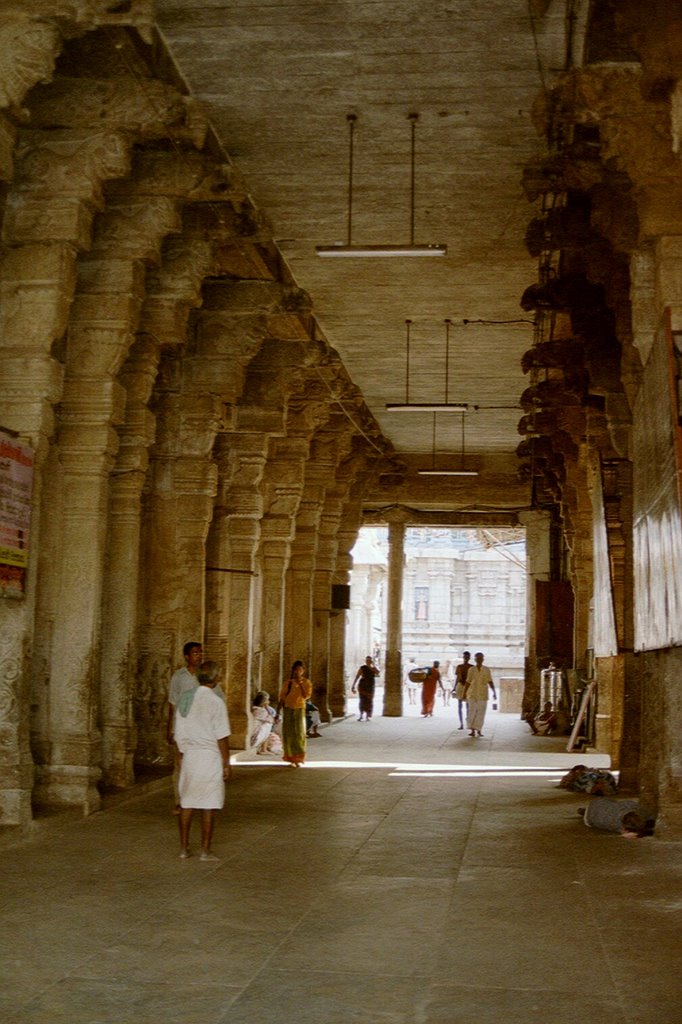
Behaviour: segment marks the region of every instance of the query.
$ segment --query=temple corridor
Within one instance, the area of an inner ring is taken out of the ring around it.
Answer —
[[[239,753],[225,809],[218,819],[214,847],[220,863],[180,862],[168,782],[158,782],[86,818],[57,816],[37,820],[30,835],[0,838],[2,973],[0,1016],[7,1024],[160,1024],[272,1024],[288,1020],[300,1024],[457,1024],[463,1022],[626,1024],[664,1024],[679,1019],[681,930],[677,899],[682,881],[682,844],[660,835],[636,842],[584,829],[575,810],[586,798],[555,788],[559,777],[578,759],[605,766],[604,756],[565,754],[565,738],[533,738],[515,715],[489,714],[485,738],[476,742],[454,729],[454,711],[441,709],[427,722],[413,713],[360,725],[352,717],[331,725],[309,748],[309,764],[297,773],[277,761]]]

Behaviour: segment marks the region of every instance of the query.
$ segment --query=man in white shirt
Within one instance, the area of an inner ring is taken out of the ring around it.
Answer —
[[[484,653],[478,652],[475,655],[475,665],[470,668],[467,675],[464,691],[464,698],[468,704],[468,723],[471,737],[482,736],[482,728],[486,714],[488,698],[488,689],[492,691],[494,699],[498,698],[490,670],[483,665]]]
[[[202,662],[198,670],[196,686],[182,695],[177,704],[175,724],[175,739],[182,758],[179,782],[179,790],[181,806],[179,822],[182,860],[190,856],[189,839],[192,816],[195,809],[201,810],[201,861],[214,861],[218,859],[210,852],[215,811],[223,807],[225,795],[225,782],[231,775],[229,738],[230,726],[225,701],[214,691],[219,677],[219,667],[214,661]]]

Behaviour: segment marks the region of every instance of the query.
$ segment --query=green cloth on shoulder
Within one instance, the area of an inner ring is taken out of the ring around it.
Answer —
[[[196,693],[199,687],[197,685],[183,693],[177,703],[177,710],[182,717],[187,717],[192,705]]]

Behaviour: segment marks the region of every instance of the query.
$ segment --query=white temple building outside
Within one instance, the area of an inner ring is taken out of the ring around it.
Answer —
[[[439,660],[445,674],[451,661],[453,668],[464,650],[482,651],[498,685],[504,710],[520,711],[524,669],[526,609],[526,567],[524,530],[497,531],[424,527],[406,529],[402,597],[402,667],[413,657],[420,666]],[[368,653],[382,666],[386,647],[388,555],[388,531],[378,526],[363,528],[352,552],[351,596],[346,649],[346,676],[348,681]]]

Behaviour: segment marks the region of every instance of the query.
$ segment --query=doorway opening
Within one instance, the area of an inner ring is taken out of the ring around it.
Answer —
[[[485,664],[491,669],[500,697],[500,710],[521,712],[526,651],[527,579],[525,529],[520,527],[462,528],[412,526],[405,530],[400,651],[403,671],[414,662],[418,666],[427,666],[437,659],[445,682],[454,677],[454,670],[464,650],[485,652]],[[388,573],[388,528],[370,525],[361,529],[352,554],[351,595],[346,634],[345,671],[347,695],[352,697],[351,687],[356,671],[368,655],[373,658],[381,673],[377,680],[376,708],[380,709],[386,648]],[[403,714],[409,712],[409,703],[405,694]]]

